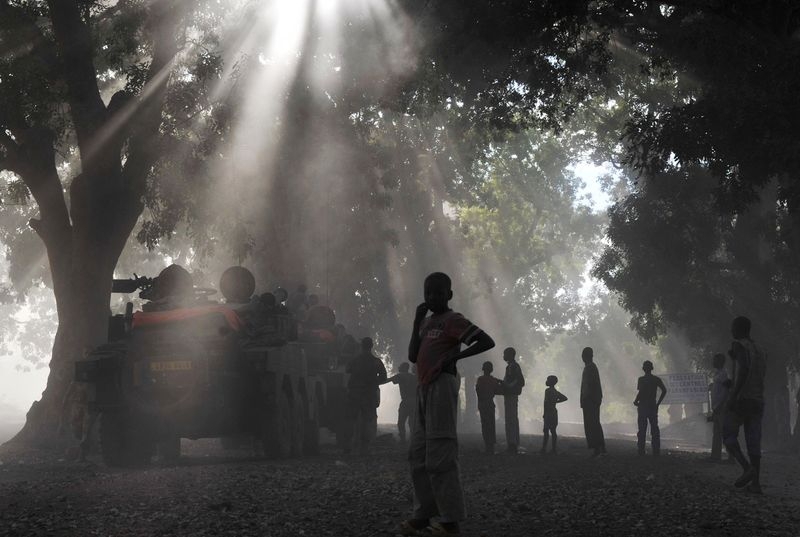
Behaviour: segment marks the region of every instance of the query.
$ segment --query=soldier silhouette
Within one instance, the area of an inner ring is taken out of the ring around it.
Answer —
[[[397,424],[400,441],[405,443],[406,439],[406,424],[410,419],[411,414],[416,395],[416,389],[418,384],[416,375],[409,372],[409,363],[405,362],[399,366],[399,372],[387,380],[399,386],[401,400],[398,409],[398,419]]]

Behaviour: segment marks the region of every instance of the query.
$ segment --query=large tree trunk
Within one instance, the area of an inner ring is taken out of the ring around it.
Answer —
[[[96,47],[86,13],[77,1],[48,0],[47,5],[52,26],[53,49],[44,63],[55,66],[49,81],[65,85],[71,121],[81,158],[81,174],[70,184],[69,209],[56,168],[53,131],[30,124],[22,116],[15,122],[13,136],[0,132],[5,154],[2,167],[19,175],[29,189],[40,210],[40,217],[29,222],[46,246],[58,312],[59,325],[54,344],[47,384],[41,399],[33,404],[24,427],[12,441],[51,447],[69,441],[65,424],[69,417],[74,364],[85,352],[106,340],[111,281],[116,263],[142,211],[147,177],[159,154],[159,129],[171,64],[178,51],[178,26],[188,2],[160,2],[149,7],[150,29],[153,33],[152,54],[146,85],[135,100],[124,90],[117,92],[106,106],[100,92],[94,61]],[[39,36],[38,28],[32,25],[32,31]]]
[[[71,437],[69,423],[72,411],[74,363],[89,350],[106,341],[111,285],[114,268],[140,212],[139,204],[131,202],[123,188],[113,186],[121,183],[121,171],[111,171],[101,178],[82,175],[74,179],[70,188],[70,209],[68,213],[55,166],[52,142],[47,136],[37,136],[26,142],[37,145],[38,164],[24,169],[26,180],[40,208],[41,220],[31,220],[31,226],[39,235],[47,250],[59,322],[53,348],[47,385],[39,401],[34,402],[28,413],[25,426],[11,441],[44,447],[61,447],[77,440]],[[103,188],[87,188],[92,183],[112,186]]]
[[[97,335],[88,330],[92,323],[99,327],[105,326],[107,312],[96,308],[88,308],[78,296],[83,293],[99,295],[110,277],[96,279],[93,289],[88,289],[79,282],[75,282],[74,292],[55,294],[59,312],[59,325],[54,342],[46,387],[40,400],[34,402],[27,415],[26,424],[11,442],[21,442],[39,447],[55,447],[68,444],[73,440],[68,436],[67,426],[71,409],[68,398],[72,384],[75,361],[88,349],[103,341]]]
[[[67,257],[72,261],[67,265],[56,265],[51,262],[59,322],[53,348],[47,385],[39,401],[34,402],[28,413],[25,426],[13,440],[43,447],[63,447],[76,441],[69,426],[74,403],[73,382],[75,361],[84,356],[86,352],[106,341],[110,296],[110,287],[115,266],[128,233],[116,226],[105,227],[98,224],[89,229],[73,226],[72,241],[65,246],[71,251],[64,253],[65,247],[48,244],[48,254],[51,259],[62,259]],[[112,230],[116,228],[118,237],[107,236],[98,242],[97,230]]]

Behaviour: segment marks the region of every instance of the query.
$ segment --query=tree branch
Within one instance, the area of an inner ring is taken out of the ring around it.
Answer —
[[[133,201],[138,205],[133,209],[141,213],[141,198],[145,190],[147,176],[158,155],[158,133],[172,64],[178,52],[176,33],[179,16],[179,7],[162,2],[158,8],[152,7],[151,17],[161,22],[153,30],[156,34],[154,39],[153,56],[149,70],[147,82],[143,88],[139,103],[140,107],[137,116],[138,122],[129,141],[128,157],[123,173],[124,180],[132,195]]]
[[[53,68],[57,65],[57,56],[52,42],[44,36],[36,22],[29,14],[17,5],[11,5],[8,0],[0,0],[0,18],[3,22],[4,36],[3,35],[4,49],[20,49],[24,47],[31,47],[32,51],[45,63]]]
[[[75,1],[67,0],[48,0],[50,15],[60,54],[62,73],[67,84],[71,114],[75,127],[79,146],[82,155],[90,152],[94,135],[104,122],[106,117],[106,109],[100,94],[93,60],[94,54],[90,30],[82,20],[79,7]]]
[[[54,135],[50,130],[43,128],[30,128],[25,131],[16,142],[6,133],[0,130],[0,143],[6,150],[8,159],[2,165],[19,176],[30,191],[38,206],[41,218],[31,220],[30,225],[42,239],[49,251],[64,246],[69,239],[71,224],[60,179],[57,172],[53,147]]]

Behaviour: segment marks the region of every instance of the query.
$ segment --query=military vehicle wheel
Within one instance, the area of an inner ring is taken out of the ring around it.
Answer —
[[[299,456],[304,453],[306,414],[307,416],[305,400],[298,394],[295,398],[293,404],[292,450],[292,455]]]
[[[100,442],[103,461],[109,466],[131,466],[148,464],[152,455],[152,444],[133,428],[129,416],[118,412],[104,412],[100,418]]]
[[[306,455],[315,455],[319,453],[320,436],[319,425],[319,409],[318,406],[314,410],[311,419],[305,421],[305,436],[303,450]]]
[[[266,456],[272,458],[286,458],[291,454],[292,448],[292,440],[293,414],[289,399],[285,391],[281,390],[277,395],[274,407],[267,409],[267,414],[264,420],[264,427],[262,431],[262,441]]]

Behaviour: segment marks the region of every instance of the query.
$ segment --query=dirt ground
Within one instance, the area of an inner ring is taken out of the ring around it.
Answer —
[[[342,456],[333,445],[325,445],[320,456],[277,461],[257,460],[243,451],[225,452],[216,440],[183,441],[184,456],[177,466],[158,465],[139,469],[109,469],[94,457],[86,463],[64,461],[44,453],[0,449],[0,535],[27,536],[177,536],[181,535],[280,536],[392,536],[394,526],[410,513],[411,493],[404,446],[384,437],[368,456]],[[553,456],[538,454],[539,437],[522,436],[526,454],[485,456],[478,435],[465,435],[461,440],[461,469],[469,513],[461,534],[472,536],[663,536],[686,535],[721,536],[800,536],[800,460],[795,456],[765,453],[762,497],[735,490],[730,483],[739,475],[736,467],[703,462],[707,454],[668,449],[660,459],[637,457],[631,440],[609,440],[609,455],[591,460],[582,438],[561,438],[561,454]]]

